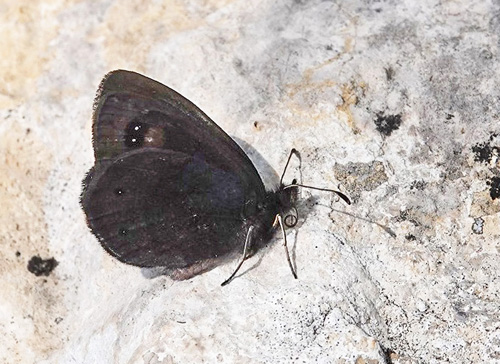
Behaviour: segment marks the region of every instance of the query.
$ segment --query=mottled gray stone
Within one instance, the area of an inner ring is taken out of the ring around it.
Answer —
[[[498,363],[500,360],[500,123],[500,66],[499,58],[500,4],[495,1],[318,1],[274,1],[101,2],[85,1],[64,3],[30,2],[7,5],[0,16],[4,51],[1,71],[0,122],[0,245],[2,292],[0,303],[0,363]],[[331,194],[302,190],[299,225],[287,234],[299,279],[292,279],[279,236],[265,249],[246,262],[240,275],[225,288],[219,284],[231,274],[235,264],[227,264],[187,281],[175,282],[164,276],[143,275],[140,269],[124,265],[105,254],[87,227],[78,202],[81,180],[92,163],[91,128],[92,99],[103,74],[118,68],[139,71],[174,88],[201,107],[250,154],[268,187],[275,183],[292,146],[301,152],[302,164],[294,160],[286,178],[321,187],[340,188],[356,202],[348,207]],[[59,263],[47,275],[35,276],[26,267],[33,256]]]

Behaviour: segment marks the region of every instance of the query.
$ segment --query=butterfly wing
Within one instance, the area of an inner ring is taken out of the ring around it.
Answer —
[[[116,71],[105,77],[96,100],[93,129],[96,164],[85,179],[81,202],[90,227],[108,252],[123,262],[145,267],[161,266],[169,268],[185,268],[209,259],[241,254],[248,226],[253,225],[257,227],[258,236],[262,236],[271,226],[274,213],[261,179],[250,160],[235,142],[193,104],[169,88],[143,76],[125,71]]]
[[[247,195],[249,189],[234,171],[223,170],[209,164],[201,154],[191,155],[180,152],[155,148],[127,152],[104,169],[97,172],[91,180],[81,202],[87,214],[89,225],[109,253],[126,263],[144,267],[163,266],[169,268],[183,268],[211,258],[228,256],[234,253],[241,254],[246,231],[245,227],[255,214],[255,199]],[[245,205],[246,199],[251,201],[251,205]]]
[[[173,90],[158,82],[134,72],[119,70],[106,75],[99,88],[94,107],[93,126],[93,143],[96,161],[105,162],[113,159],[125,152],[144,147],[155,147],[179,151],[192,155],[201,150],[205,152],[210,160],[214,162],[228,163],[241,170],[241,173],[258,185],[261,181],[255,168],[243,150],[228,135],[194,104]]]

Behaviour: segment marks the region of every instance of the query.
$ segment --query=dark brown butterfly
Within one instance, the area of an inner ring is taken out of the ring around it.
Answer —
[[[231,258],[241,257],[239,265],[226,283],[232,279],[245,259],[267,243],[276,225],[280,225],[284,236],[284,226],[294,226],[297,219],[293,206],[298,184],[280,185],[276,191],[266,191],[258,172],[246,154],[231,138],[194,104],[173,90],[149,78],[133,72],[118,70],[106,75],[99,88],[94,107],[93,124],[93,141],[95,164],[84,179],[81,203],[90,228],[106,251],[124,263],[145,267],[164,267],[171,276],[178,279],[186,279],[206,271]],[[348,197],[337,191],[333,191],[349,203]]]

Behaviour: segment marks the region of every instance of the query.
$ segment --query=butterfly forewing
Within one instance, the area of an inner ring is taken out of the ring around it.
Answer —
[[[191,154],[203,150],[210,160],[216,164],[222,162],[232,164],[234,169],[238,168],[245,177],[264,188],[255,168],[243,150],[218,126],[195,105],[181,95],[164,85],[149,78],[133,72],[118,70],[106,75],[99,88],[94,107],[93,139],[96,161],[102,161],[114,158],[127,151],[143,147],[156,147],[185,152]]]

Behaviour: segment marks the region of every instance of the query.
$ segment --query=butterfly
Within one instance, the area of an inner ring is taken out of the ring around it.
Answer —
[[[187,279],[207,271],[227,261],[240,257],[239,265],[223,285],[231,281],[245,260],[268,243],[278,224],[286,242],[285,227],[293,227],[297,221],[295,205],[298,187],[311,187],[294,183],[285,186],[281,180],[277,191],[267,191],[253,163],[236,142],[194,104],[167,86],[135,72],[118,70],[106,75],[100,84],[94,104],[92,133],[95,163],[84,179],[81,203],[89,227],[106,251],[121,262],[141,267],[161,267],[175,279]],[[350,205],[348,197],[338,191],[323,189],[335,193]],[[296,274],[286,249],[288,262],[296,278]],[[291,151],[286,166],[295,152]]]

